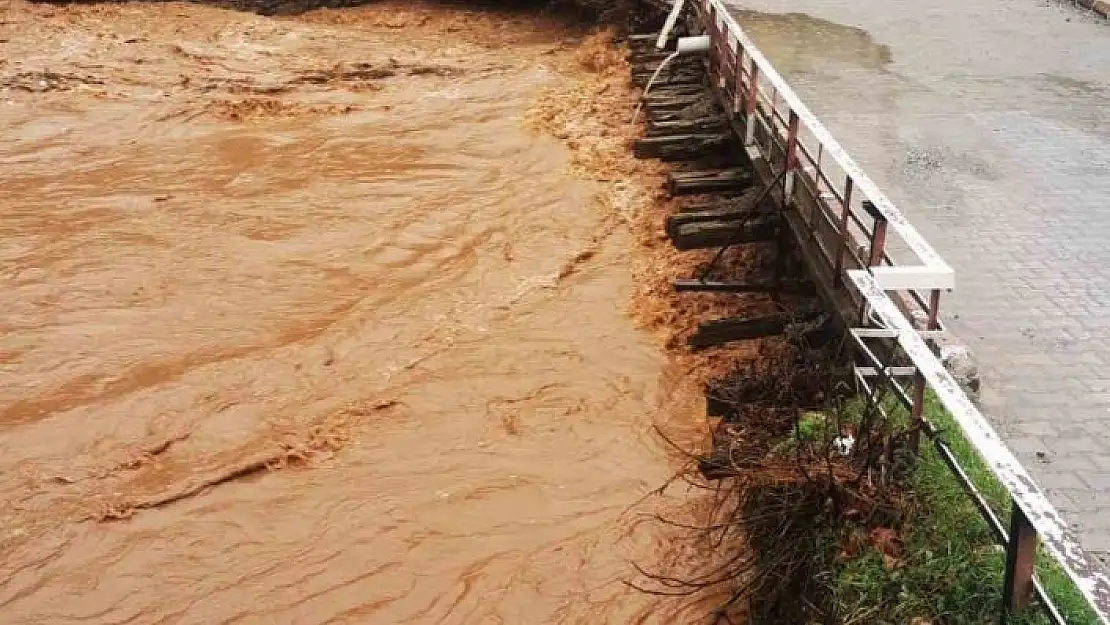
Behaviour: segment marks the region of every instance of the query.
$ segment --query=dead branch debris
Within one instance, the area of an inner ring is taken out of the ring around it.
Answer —
[[[854,389],[849,383],[844,334],[814,298],[780,293],[772,295],[773,317],[781,320],[782,335],[751,339],[756,351],[706,387],[707,415],[721,418],[711,427],[711,447],[704,455],[683,450],[688,466],[673,482],[681,482],[712,498],[711,508],[694,523],[656,517],[656,521],[687,532],[690,542],[700,545],[694,571],[680,574],[637,568],[638,577],[627,584],[649,594],[672,597],[724,596],[712,614],[716,623],[837,623],[838,617],[831,586],[831,573],[842,560],[869,548],[879,551],[889,566],[898,566],[900,521],[906,505],[899,486],[899,462],[907,437],[896,425],[876,418],[872,410],[846,410]],[[801,261],[781,248],[753,248],[717,268],[727,278],[767,279],[758,275],[770,264],[783,279],[805,280]]]
[[[889,470],[889,449],[905,446],[895,425],[885,423],[864,433],[857,428],[862,415],[848,414],[843,405],[852,388],[845,383],[841,343],[833,341],[815,350],[803,331],[763,352],[764,358],[743,364],[708,386],[707,395],[721,420],[712,429],[711,450],[703,455],[680,450],[689,460],[682,474],[671,481],[682,481],[711,497],[709,508],[695,523],[655,515],[655,521],[686,532],[704,559],[681,574],[637,568],[637,579],[627,581],[628,586],[657,596],[694,598],[712,594],[724,597],[712,614],[715,623],[838,623],[838,615],[832,592],[830,573],[845,559],[870,548],[879,552],[889,567],[898,567],[901,545],[898,535],[906,504],[895,471]],[[846,450],[835,443],[847,435],[858,435],[854,449]],[[661,432],[671,446],[679,448]]]

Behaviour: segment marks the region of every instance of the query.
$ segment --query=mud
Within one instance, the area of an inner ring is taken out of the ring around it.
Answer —
[[[630,161],[618,115],[628,115],[627,70],[605,41],[548,16],[470,11],[457,5],[392,2],[268,17],[229,8],[172,3],[53,6],[8,2],[0,14],[0,180],[5,190],[0,236],[4,288],[0,297],[0,608],[5,623],[417,623],[682,622],[685,607],[626,588],[630,559],[646,566],[668,556],[663,529],[635,522],[647,499],[653,511],[672,502],[652,493],[681,464],[651,431],[658,423],[679,440],[700,432],[697,363],[668,358],[661,346],[675,331],[676,301],[656,298],[681,268],[666,267],[652,167]]]

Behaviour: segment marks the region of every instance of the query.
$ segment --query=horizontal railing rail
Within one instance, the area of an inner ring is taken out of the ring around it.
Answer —
[[[857,352],[856,378],[861,390],[876,409],[884,410],[877,392],[880,386],[890,390],[915,423],[914,432],[924,432],[965,489],[999,541],[1007,547],[1003,611],[1025,609],[1034,593],[1052,622],[1065,622],[1033,573],[1039,542],[1072,580],[1103,624],[1110,625],[1110,580],[1083,550],[1069,526],[938,358],[936,340],[944,331],[939,314],[941,292],[954,288],[954,271],[843,149],[753,43],[722,0],[695,0],[693,4],[712,45],[709,57],[710,78],[720,103],[728,109],[750,155],[773,175],[785,175],[783,200],[791,226],[819,280],[829,285],[826,294],[846,317]],[[932,392],[1006,491],[1012,504],[1008,529],[977,488],[924,413],[926,393]]]

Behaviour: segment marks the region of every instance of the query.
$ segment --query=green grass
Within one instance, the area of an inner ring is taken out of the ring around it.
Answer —
[[[999,623],[1004,556],[986,522],[935,449],[923,439],[921,453],[906,486],[912,493],[912,508],[908,511],[902,533],[905,547],[900,566],[888,570],[878,553],[871,549],[840,565],[830,580],[843,623],[906,624],[918,617],[932,623],[971,624]],[[996,480],[965,439],[953,419],[934,398],[927,399],[926,415],[939,430],[963,468],[1005,524],[1009,521],[1009,499],[1004,487]],[[1037,574],[1069,624],[1078,625],[1095,624],[1099,622],[1077,589],[1047,554],[1038,556]],[[1034,625],[1049,622],[1037,606],[1013,622]]]

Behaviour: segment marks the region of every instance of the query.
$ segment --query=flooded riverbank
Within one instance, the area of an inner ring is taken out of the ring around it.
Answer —
[[[689,376],[625,310],[633,292],[635,211],[654,198],[626,170],[607,175],[606,155],[624,141],[602,122],[584,132],[591,94],[622,100],[627,73],[601,71],[616,60],[597,41],[550,18],[400,2],[273,17],[178,3],[56,6],[10,2],[0,25],[0,114],[8,130],[0,146],[5,197],[0,234],[4,279],[0,401],[0,607],[8,623],[196,623],[281,622],[422,623],[675,622],[669,606],[623,586],[631,559],[649,567],[661,557],[661,535],[633,521],[636,505],[669,477],[676,466],[650,428],[660,421],[684,430],[697,402]],[[610,150],[573,142],[588,134]],[[663,323],[665,313],[640,310],[641,317]]]

